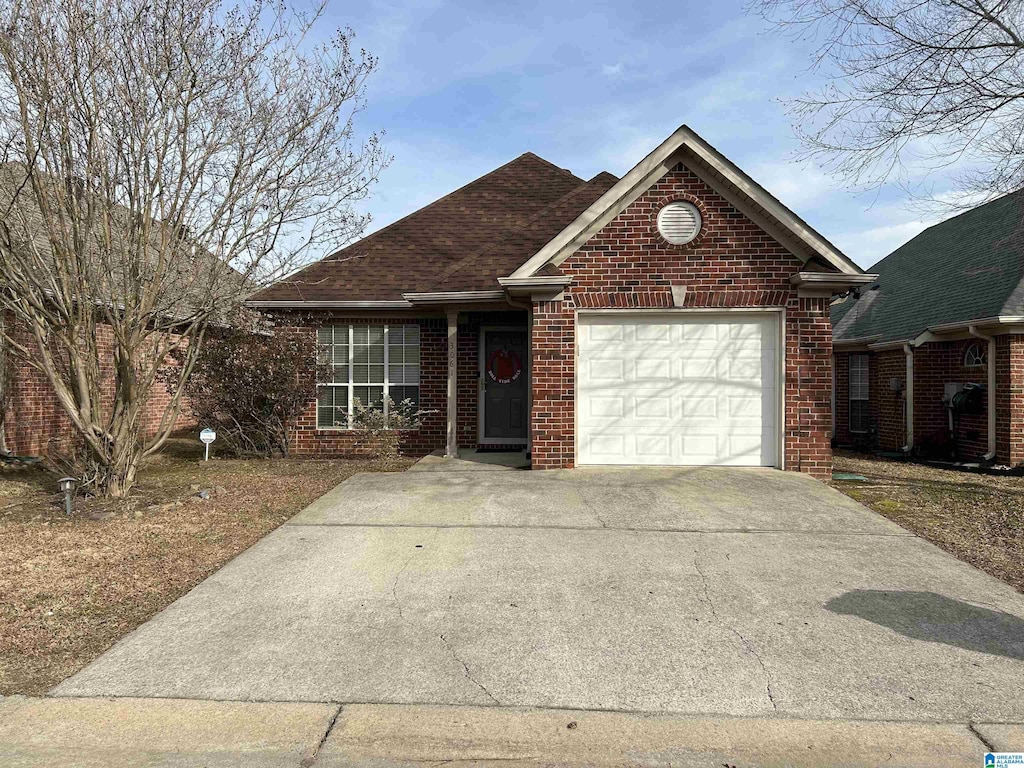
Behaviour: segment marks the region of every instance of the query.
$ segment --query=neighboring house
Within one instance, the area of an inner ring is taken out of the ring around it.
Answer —
[[[362,443],[350,427],[353,402],[412,399],[429,413],[418,430],[402,434],[403,448],[412,454],[459,447],[529,449],[535,470],[588,464],[723,465],[776,466],[826,477],[830,474],[831,297],[871,279],[821,236],[685,125],[620,179],[603,172],[588,181],[529,153],[250,298],[250,305],[274,314],[279,328],[318,335],[335,365],[293,436],[296,454],[344,454]]]
[[[1011,195],[993,201],[929,228],[872,267],[878,280],[833,303],[835,357],[835,441],[884,451],[987,460],[1013,465],[1024,463],[1024,244],[1020,195]]]
[[[0,455],[35,456],[70,452],[75,446],[78,435],[45,374],[12,353],[5,354],[0,344]],[[0,163],[0,212],[6,212],[10,205],[20,216],[12,216],[9,224],[17,237],[32,237],[46,250],[48,237],[45,223],[32,197],[23,191],[27,171],[24,165],[16,162]],[[156,386],[142,409],[140,420],[142,436],[149,437],[157,433],[171,396],[165,387]],[[115,368],[113,349],[113,330],[106,322],[97,325],[104,396],[113,401]],[[197,297],[206,288],[203,277],[209,272],[207,260],[197,258],[181,272],[200,275],[182,283],[189,286],[173,297],[173,305],[187,305],[192,290]],[[0,313],[0,319],[12,336],[31,349],[35,342],[28,330],[17,326],[9,313]],[[179,430],[194,426],[195,422],[186,406],[178,415],[174,427]],[[237,294],[244,295],[240,286]]]

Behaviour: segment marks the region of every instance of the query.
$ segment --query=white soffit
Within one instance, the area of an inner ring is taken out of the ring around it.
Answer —
[[[779,234],[781,242],[806,261],[815,255],[845,274],[862,274],[862,270],[832,244],[687,126],[683,125],[642,160],[603,195],[510,276],[515,277],[530,277],[548,263],[559,265],[616,216],[638,198],[681,161],[685,165],[771,234]]]

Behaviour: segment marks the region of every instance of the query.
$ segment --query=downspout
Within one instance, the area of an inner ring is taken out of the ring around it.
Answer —
[[[903,347],[906,361],[905,413],[906,417],[906,443],[901,450],[909,454],[914,446],[914,357],[913,346],[909,343],[905,343]]]
[[[987,362],[987,415],[988,419],[987,434],[987,447],[988,451],[983,457],[985,461],[990,461],[996,457],[996,371],[996,341],[994,337],[980,332],[974,324],[968,327],[970,335],[988,343]]]

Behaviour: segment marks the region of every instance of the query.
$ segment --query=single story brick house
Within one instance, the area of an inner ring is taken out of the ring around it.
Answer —
[[[1002,197],[929,228],[875,265],[876,280],[836,300],[832,306],[835,358],[835,440],[837,444],[963,460],[985,460],[1013,466],[1024,463],[1024,235],[1020,194]]]
[[[350,427],[353,402],[412,399],[427,412],[419,429],[402,434],[403,449],[413,454],[442,449],[453,456],[459,447],[529,450],[534,470],[590,464],[715,465],[773,466],[827,477],[831,470],[832,332],[828,310],[832,297],[873,279],[687,126],[682,126],[620,179],[605,171],[586,181],[530,152],[255,295],[248,303],[274,316],[279,330],[320,335],[334,368],[298,425],[293,442],[295,454],[344,454],[360,444]]]

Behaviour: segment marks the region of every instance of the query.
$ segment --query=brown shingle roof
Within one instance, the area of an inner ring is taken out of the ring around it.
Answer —
[[[401,299],[404,292],[418,292],[498,289],[497,278],[510,274],[613,184],[616,177],[604,173],[587,182],[533,154],[527,153],[419,210],[308,267],[250,298],[255,301],[364,301]]]

